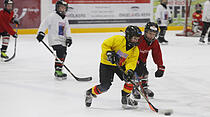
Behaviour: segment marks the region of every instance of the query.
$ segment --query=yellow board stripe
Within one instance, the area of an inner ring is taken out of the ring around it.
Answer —
[[[115,27],[113,28],[72,28],[71,31],[73,33],[98,33],[113,32],[120,32],[120,30],[125,30],[124,28],[120,27]],[[38,29],[18,29],[18,34],[37,34]],[[183,26],[170,26],[169,25],[168,30],[183,30]],[[142,27],[139,28],[143,31],[144,31],[144,28]]]

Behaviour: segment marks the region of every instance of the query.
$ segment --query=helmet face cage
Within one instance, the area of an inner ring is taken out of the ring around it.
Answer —
[[[201,12],[202,8],[202,5],[200,4],[196,4],[195,7],[196,10],[200,10]]]
[[[127,40],[129,40],[134,36],[140,37],[142,34],[141,30],[136,26],[129,25],[126,29],[125,32],[125,36]]]
[[[59,10],[60,5],[64,5],[66,8],[66,10],[64,14],[67,12],[68,8],[68,3],[63,0],[58,0],[56,3],[55,10],[60,13],[61,13]]]

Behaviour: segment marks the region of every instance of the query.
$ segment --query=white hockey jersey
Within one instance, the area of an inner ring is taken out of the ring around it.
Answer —
[[[202,21],[206,22],[210,22],[210,1],[208,0],[204,3],[203,10],[203,12]]]
[[[168,9],[164,8],[161,4],[157,6],[157,10],[155,14],[155,16],[156,22],[159,17],[161,21],[161,25],[160,23],[159,26],[168,26],[169,22],[168,23],[168,18],[171,17],[171,14],[168,7],[166,8]]]
[[[71,33],[69,23],[67,18],[65,17],[64,19],[55,12],[52,13],[44,19],[44,20],[41,24],[38,31],[39,33],[40,31],[45,33],[46,29],[48,29],[48,41],[50,46],[57,45],[61,45],[66,46],[66,37],[70,37]]]

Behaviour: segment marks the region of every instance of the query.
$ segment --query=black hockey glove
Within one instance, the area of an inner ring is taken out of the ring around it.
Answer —
[[[161,19],[159,17],[157,20],[157,24],[161,24]]]
[[[119,63],[119,58],[117,54],[113,51],[107,51],[106,56],[107,54],[107,60],[111,62],[112,64],[116,64]]]
[[[14,38],[17,38],[18,36],[19,35],[16,34],[12,35]]]
[[[168,18],[169,24],[173,23],[173,19],[170,17]]]
[[[19,20],[15,18],[13,19],[13,23],[14,23],[18,25],[20,24]]]
[[[45,33],[41,32],[39,32],[39,33],[36,38],[37,38],[38,41],[41,42],[45,36]]]
[[[163,66],[158,66],[158,69],[155,73],[155,77],[162,77],[164,73],[165,69],[165,66],[161,65]]]
[[[129,81],[133,78],[134,74],[134,71],[131,69],[130,68],[127,72],[127,74],[125,74],[125,77],[127,81]]]
[[[66,46],[69,47],[71,46],[72,42],[72,38],[71,37],[67,37],[66,40]]]

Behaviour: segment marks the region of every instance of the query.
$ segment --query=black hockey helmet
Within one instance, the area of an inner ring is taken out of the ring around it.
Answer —
[[[130,25],[126,28],[125,32],[125,36],[127,40],[129,40],[134,36],[140,37],[142,34],[142,32],[139,28],[139,27],[131,25]]]
[[[139,37],[142,35],[142,32],[139,27],[131,25],[130,25],[126,28],[125,33],[125,37],[129,45],[135,46],[138,44],[134,42],[131,42],[131,38],[134,36]]]
[[[160,3],[163,4],[168,4],[168,0],[160,0]]]
[[[155,39],[156,36],[157,37],[159,31],[158,26],[156,23],[152,22],[148,22],[145,26],[144,32],[144,36],[146,41],[148,45],[151,45]],[[151,32],[155,32],[155,37],[154,38],[149,38],[147,34],[149,30],[150,33]]]
[[[56,12],[60,12],[58,13],[65,15],[66,12],[67,12],[68,8],[68,3],[64,0],[58,0],[56,3],[55,8]],[[59,11],[60,4],[61,5],[62,5],[66,7],[66,10],[67,11],[63,12]]]
[[[4,0],[4,4],[13,4],[14,3],[13,0]]]
[[[156,37],[157,36],[159,32],[158,25],[156,23],[152,22],[148,22],[145,26],[144,30],[144,34],[145,34],[149,31],[154,32],[156,33]]]
[[[9,4],[12,4],[13,7],[14,3],[13,0],[4,0],[4,7],[6,10],[6,6]]]

